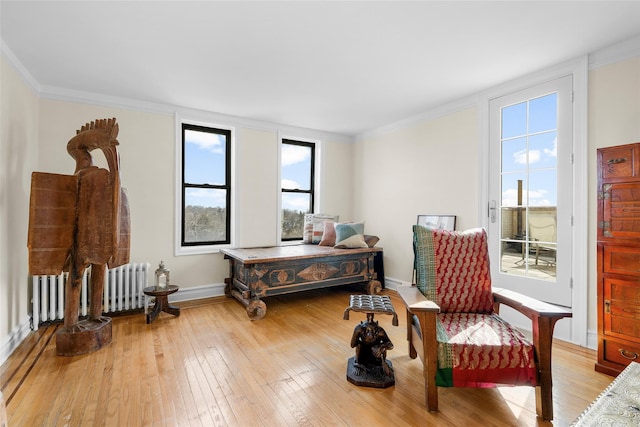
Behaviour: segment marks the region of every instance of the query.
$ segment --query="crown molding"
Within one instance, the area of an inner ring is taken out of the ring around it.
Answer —
[[[640,56],[640,35],[635,37],[615,44],[599,50],[593,53],[589,54],[589,69],[593,69],[625,60]]]
[[[0,52],[7,60],[10,65],[15,69],[18,74],[25,82],[29,87],[37,93],[39,93],[41,89],[40,85],[37,81],[18,59],[10,48],[6,44],[3,39],[0,38]]]

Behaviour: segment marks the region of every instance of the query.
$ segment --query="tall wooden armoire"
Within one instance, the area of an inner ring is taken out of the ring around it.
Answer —
[[[595,370],[611,375],[617,375],[632,361],[640,362],[640,143],[598,149],[598,187],[597,274],[598,346],[598,359]]]

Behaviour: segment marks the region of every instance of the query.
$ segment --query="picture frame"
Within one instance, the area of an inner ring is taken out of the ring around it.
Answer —
[[[435,229],[441,229],[451,231],[455,231],[456,221],[456,215],[417,215],[417,224],[422,225],[428,228]]]

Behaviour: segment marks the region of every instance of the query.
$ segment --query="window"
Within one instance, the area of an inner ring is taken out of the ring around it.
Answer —
[[[231,130],[190,124],[182,123],[182,175],[181,220],[181,246],[204,246],[230,243],[231,217],[230,207],[231,195]]]
[[[281,179],[282,193],[281,198],[282,216],[281,241],[303,240],[304,215],[313,212],[314,203],[315,159],[315,143],[283,139],[281,146]]]

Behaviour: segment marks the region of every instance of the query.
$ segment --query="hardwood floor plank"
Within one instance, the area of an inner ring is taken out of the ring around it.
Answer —
[[[38,360],[42,353],[46,348],[51,340],[55,338],[56,326],[51,326],[40,329],[30,334],[21,344],[12,355],[0,368],[0,388],[3,392],[5,402],[11,401],[14,393],[20,387],[23,380],[29,373]]]
[[[395,385],[384,389],[355,386],[346,380],[347,359],[355,354],[349,343],[355,326],[366,318],[363,313],[350,312],[350,320],[342,320],[351,294],[362,293],[361,286],[346,286],[267,298],[267,316],[261,320],[250,321],[242,304],[225,297],[181,304],[181,314],[178,318],[163,312],[153,324],[147,325],[143,313],[113,318],[113,344],[91,354],[71,357],[56,356],[55,349],[54,326],[42,329],[30,335],[0,369],[0,383],[7,404],[9,426],[57,425],[152,426],[412,426],[416,425],[445,426],[475,425],[492,426],[568,426],[614,378],[594,371],[595,351],[560,342],[554,342],[553,356],[555,420],[551,424],[536,419],[534,389],[526,387],[503,387],[496,389],[439,389],[440,411],[432,414],[426,411],[421,363],[408,357],[404,308],[394,291],[386,291],[399,314],[400,326],[391,326],[391,316],[377,315],[377,319],[396,347],[387,354],[395,371]]]

